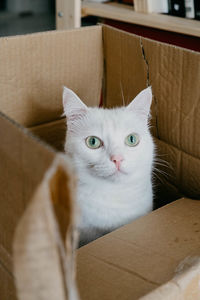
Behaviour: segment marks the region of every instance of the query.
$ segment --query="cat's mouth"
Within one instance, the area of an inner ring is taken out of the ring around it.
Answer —
[[[121,168],[115,168],[111,170],[106,168],[103,168],[93,164],[91,164],[88,166],[93,176],[95,172],[95,175],[101,178],[111,178],[118,177],[122,175],[128,175],[128,172],[127,172]]]
[[[116,178],[122,175],[123,176],[124,175],[128,175],[128,173],[122,169],[115,168],[117,169],[113,170],[115,171],[113,172],[107,176],[104,177],[111,178]]]
[[[129,174],[125,171],[121,169],[117,169],[116,167],[116,171],[115,169],[114,175],[117,174],[115,175],[119,174],[123,174],[125,175]]]

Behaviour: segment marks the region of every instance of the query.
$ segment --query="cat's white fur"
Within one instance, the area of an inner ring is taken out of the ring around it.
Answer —
[[[128,106],[114,109],[106,109],[94,107],[87,107],[78,97],[74,92],[67,88],[64,88],[63,97],[64,112],[67,118],[67,131],[65,147],[65,151],[72,157],[78,176],[78,185],[77,200],[81,213],[81,219],[78,225],[80,232],[80,239],[82,244],[86,243],[94,239],[123,225],[128,223],[152,210],[152,169],[154,154],[154,148],[153,141],[148,126],[148,119],[152,98],[151,88],[149,87],[141,92]],[[89,149],[85,141],[88,136],[98,136],[103,142],[103,146],[97,149]],[[140,139],[139,144],[134,147],[130,147],[125,144],[125,138],[131,133],[137,133]],[[115,164],[111,159],[111,155],[121,155],[124,159],[121,163],[120,170],[118,170]]]

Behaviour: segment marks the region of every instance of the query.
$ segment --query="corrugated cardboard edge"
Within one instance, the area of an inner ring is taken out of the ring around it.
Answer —
[[[65,155],[58,154],[51,167],[46,173],[42,182],[38,188],[33,198],[21,219],[15,233],[13,249],[14,255],[14,272],[16,280],[17,295],[19,300],[31,300],[35,299],[48,300],[54,299],[61,300],[79,300],[76,286],[74,270],[75,260],[75,252],[73,251],[77,242],[77,236],[74,227],[75,219],[76,215],[74,203],[76,180],[70,162]]]
[[[0,135],[1,139],[0,148],[0,232],[3,234],[0,234],[0,263],[5,272],[7,272],[10,277],[10,281],[12,281],[12,246],[14,230],[33,194],[36,188],[41,181],[45,172],[51,164],[56,154],[52,147],[48,145],[34,136],[25,128],[1,112],[0,113]],[[0,278],[4,278],[0,282],[0,294],[4,295],[3,291],[7,283],[4,284],[5,279],[0,271]],[[7,293],[2,299],[12,299]],[[9,292],[13,288],[9,287]]]
[[[179,265],[175,272],[176,274],[174,278],[165,284],[154,290],[146,296],[140,298],[140,300],[155,300],[153,299],[162,300],[199,300],[200,298],[200,257],[186,257]]]

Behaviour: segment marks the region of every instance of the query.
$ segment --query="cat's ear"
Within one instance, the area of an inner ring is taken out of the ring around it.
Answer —
[[[152,101],[152,91],[151,87],[148,87],[140,92],[132,101],[126,108],[132,111],[136,112],[141,115],[144,119],[148,119],[148,117],[150,113],[150,109]]]
[[[87,107],[80,99],[71,89],[64,87],[63,90],[63,102],[64,114],[67,118],[68,120],[72,120],[80,118],[80,117],[86,113],[87,109]]]

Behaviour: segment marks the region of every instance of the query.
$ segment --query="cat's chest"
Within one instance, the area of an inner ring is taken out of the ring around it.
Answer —
[[[92,185],[88,184],[87,185],[81,184],[78,187],[80,201],[90,203],[91,206],[96,205],[102,205],[103,202],[105,206],[109,206],[113,204],[116,206],[118,202],[118,204],[128,202],[134,195],[133,187],[131,186],[122,186],[117,184],[104,184],[100,182],[97,183]]]
[[[100,181],[98,182],[93,182],[92,184],[86,183],[88,184],[79,183],[78,186],[77,201],[80,208],[81,214],[82,223],[81,227],[87,228],[91,226],[99,228],[108,228],[113,229],[127,223],[151,210],[152,206],[152,196],[151,185],[142,183],[143,184],[121,184],[116,182],[113,184],[104,183]]]
[[[152,198],[151,185],[150,181],[148,182],[142,182],[137,184],[133,183],[126,184],[121,184],[116,182],[112,184],[100,182],[94,182],[91,184],[87,183],[78,185],[78,198],[77,198],[79,206],[85,211],[108,213],[113,215],[118,214],[121,209],[121,214],[129,214],[130,210],[137,210]]]
[[[88,228],[86,227],[94,226],[100,228],[116,228],[131,221],[136,218],[151,210],[152,202],[152,196],[150,188],[146,188],[146,193],[143,185],[143,193],[140,188],[132,186],[114,185],[95,185],[91,186],[79,185],[78,190],[78,196],[77,200],[81,211],[82,219],[82,226]]]

